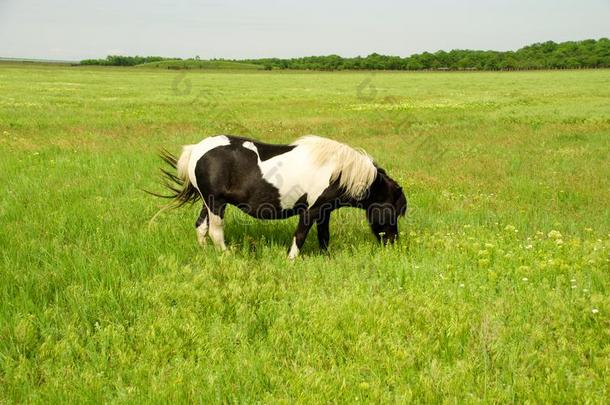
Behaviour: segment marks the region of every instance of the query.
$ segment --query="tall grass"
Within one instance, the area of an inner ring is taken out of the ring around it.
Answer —
[[[134,69],[20,66],[0,64],[0,398],[0,402],[132,401],[346,402],[363,401],[608,402],[610,382],[610,270],[609,265],[610,233],[608,152],[610,148],[610,71],[503,73],[183,73]],[[377,247],[360,211],[348,208],[334,213],[329,257],[319,254],[314,234],[307,240],[302,258],[290,264],[285,257],[296,221],[260,222],[229,208],[225,231],[230,250],[223,254],[197,246],[193,227],[198,206],[168,213],[148,227],[148,221],[161,205],[140,189],[158,190],[159,147],[177,151],[180,145],[217,133],[237,133],[270,142],[287,142],[306,133],[322,134],[365,149],[404,186],[411,206],[407,218],[400,223],[401,240],[394,248]]]

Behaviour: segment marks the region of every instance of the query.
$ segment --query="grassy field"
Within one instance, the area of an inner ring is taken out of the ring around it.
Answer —
[[[130,401],[362,402],[607,402],[610,398],[610,71],[483,73],[419,73],[177,72],[119,68],[23,66],[7,64],[0,68],[0,402]],[[224,232],[231,250],[223,254],[197,245],[193,226],[198,206],[163,214],[149,226],[148,221],[163,204],[140,189],[160,190],[157,151],[161,146],[177,152],[180,146],[220,132],[247,135],[266,141],[287,142],[308,132],[331,137],[366,149],[406,190],[411,209],[400,225],[402,237],[394,248],[377,247],[360,210],[344,209],[333,216],[329,258],[319,254],[314,232],[296,263],[285,260],[296,221],[259,222],[229,208]]]

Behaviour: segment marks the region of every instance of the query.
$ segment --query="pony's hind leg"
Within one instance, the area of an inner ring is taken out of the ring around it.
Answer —
[[[195,224],[196,231],[199,244],[203,246],[206,242],[206,236],[208,232],[209,225],[208,210],[206,206],[204,205]]]
[[[220,249],[224,251],[226,247],[224,239],[223,220],[226,204],[217,204],[209,204],[208,214],[209,222],[209,234],[215,247]]]

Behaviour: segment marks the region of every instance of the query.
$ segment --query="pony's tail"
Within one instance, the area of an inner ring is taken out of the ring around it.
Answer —
[[[169,193],[167,194],[160,194],[144,190],[150,194],[161,198],[170,199],[171,201],[151,218],[150,223],[162,212],[166,210],[178,208],[188,203],[193,203],[201,198],[199,192],[190,181],[188,170],[188,166],[192,151],[195,145],[185,145],[179,158],[163,148],[159,154],[163,161],[173,169],[172,171],[161,169],[164,186]],[[173,173],[174,169],[176,174]]]

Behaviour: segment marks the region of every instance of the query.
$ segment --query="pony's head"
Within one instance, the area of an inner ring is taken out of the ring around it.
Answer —
[[[399,184],[388,176],[384,169],[377,167],[377,174],[367,193],[363,206],[366,210],[366,215],[372,231],[378,240],[384,244],[388,242],[394,243],[398,236],[398,218],[404,216],[407,210],[407,201],[404,193]]]

